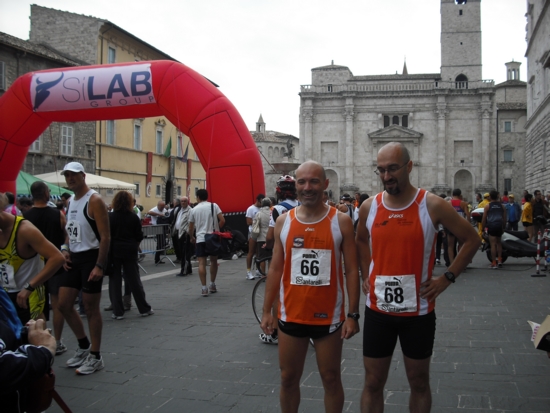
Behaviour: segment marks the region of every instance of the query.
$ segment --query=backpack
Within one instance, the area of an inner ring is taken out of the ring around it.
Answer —
[[[259,215],[261,212],[262,211],[258,211],[254,217],[251,231],[251,235],[254,239],[258,237],[259,236],[261,231],[260,226],[260,219]]]

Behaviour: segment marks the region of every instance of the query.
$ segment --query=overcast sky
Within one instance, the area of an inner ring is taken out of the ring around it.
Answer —
[[[299,85],[311,83],[311,69],[332,63],[348,66],[354,75],[394,74],[401,73],[405,56],[409,73],[440,73],[440,0],[434,0],[237,0],[135,0],[131,1],[101,0],[35,0],[38,5],[107,19],[214,81],[238,109],[249,129],[253,130],[261,112],[268,129],[299,136]],[[526,0],[481,0],[482,30],[483,78],[502,82],[506,80],[505,63],[512,60],[522,61],[521,80],[526,80],[527,64],[525,58]],[[0,31],[25,39],[29,37],[30,2],[23,0],[0,0]]]

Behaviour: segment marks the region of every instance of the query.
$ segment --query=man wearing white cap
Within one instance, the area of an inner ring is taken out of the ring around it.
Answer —
[[[65,266],[66,271],[62,276],[59,293],[59,307],[71,329],[77,338],[79,346],[74,356],[65,363],[69,367],[77,367],[77,374],[90,374],[105,367],[100,352],[102,329],[102,320],[100,310],[100,304],[102,281],[110,243],[109,219],[105,205],[100,195],[88,187],[85,181],[85,172],[83,166],[77,162],[71,162],[64,166],[62,173],[65,177],[67,187],[75,193],[69,200],[66,218],[67,222],[66,227],[68,235],[65,243],[61,248],[67,262]],[[74,307],[75,298],[82,289],[83,302],[88,320],[90,335],[90,341],[86,335],[82,321]]]

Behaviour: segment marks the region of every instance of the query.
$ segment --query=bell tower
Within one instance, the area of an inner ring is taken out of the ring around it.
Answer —
[[[481,35],[480,6],[481,0],[441,0],[441,71],[442,81],[457,82],[456,85],[463,85],[467,82],[480,81],[482,76]]]

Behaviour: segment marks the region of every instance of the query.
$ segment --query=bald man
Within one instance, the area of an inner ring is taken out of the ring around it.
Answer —
[[[384,404],[383,392],[396,342],[399,338],[404,357],[404,364],[411,391],[409,404],[411,412],[425,413],[431,410],[431,393],[429,381],[429,369],[435,334],[435,299],[450,286],[464,269],[478,249],[480,242],[475,231],[465,219],[458,219],[455,209],[440,197],[413,186],[409,178],[414,165],[406,148],[400,143],[392,142],[382,147],[378,153],[376,173],[380,178],[385,190],[363,202],[360,208],[356,239],[360,265],[363,276],[363,292],[367,295],[363,335],[363,360],[366,373],[361,402],[361,413],[383,412]],[[439,224],[453,233],[463,246],[446,273],[433,277],[434,249]]]

